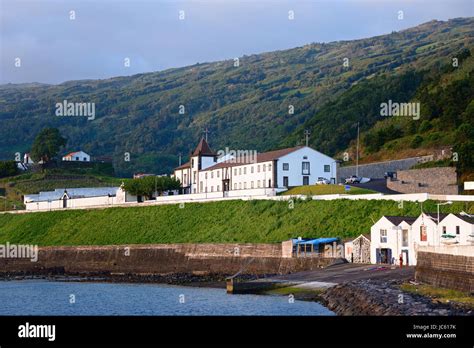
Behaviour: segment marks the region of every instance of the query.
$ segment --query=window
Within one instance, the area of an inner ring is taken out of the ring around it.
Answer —
[[[239,168],[239,175],[242,175],[242,168]]]
[[[79,161],[79,157],[76,157],[76,161]]]
[[[193,182],[195,185],[196,181],[196,172],[194,172],[193,175],[193,180],[194,178]]]
[[[460,233],[460,226],[456,226],[456,235],[459,235]]]
[[[185,185],[187,185],[187,174],[184,174],[184,180],[183,178],[184,184]]]
[[[206,181],[208,178],[208,173],[206,171],[205,176]]]
[[[253,190],[254,186],[254,181],[251,181],[251,187]]]
[[[284,171],[288,171],[289,169],[289,163],[283,163],[283,169]]]
[[[427,241],[427,230],[426,226],[422,225],[421,227],[420,225],[420,241]]]
[[[201,180],[200,185],[200,192],[203,192],[203,183]]]
[[[248,183],[244,182],[244,189],[247,189],[247,184]]]
[[[234,190],[238,189],[237,188],[237,183],[234,183]]]
[[[214,186],[211,186],[211,192],[214,192]]]
[[[244,172],[243,172],[245,176],[246,172],[246,167],[244,167]]]
[[[309,177],[307,176],[303,176],[303,185],[309,185]]]
[[[86,156],[85,158],[84,156],[83,161],[87,161]]]
[[[266,166],[264,163],[262,166],[262,171],[265,172],[266,170]]]
[[[383,229],[381,229],[380,232],[380,243],[387,243],[387,230]]]
[[[192,167],[194,167],[194,159],[192,159],[191,162]]]
[[[242,183],[239,183],[239,189],[242,189]]]
[[[302,174],[305,175],[309,175],[310,173],[310,162],[302,162]]]
[[[257,168],[257,172],[260,172],[260,165],[258,165]]]
[[[257,183],[257,188],[260,188],[260,180],[258,180]]]
[[[254,173],[254,167],[252,165],[251,169],[251,173]]]
[[[330,165],[324,165],[324,172],[330,172]]]
[[[235,168],[234,170],[234,174],[236,177],[237,173],[237,168]]]
[[[214,174],[211,170],[211,179],[213,179],[214,175]]]
[[[443,226],[442,229],[443,234],[446,234],[447,232],[447,227],[445,226]]]
[[[271,179],[269,179],[268,182],[268,188],[271,188]]]
[[[220,172],[218,170],[217,172],[216,175],[217,173],[217,178],[221,177],[220,176]]]
[[[217,185],[216,191],[220,191],[220,185]]]
[[[402,247],[408,247],[408,231],[407,229],[403,229],[402,232]]]
[[[284,187],[288,187],[289,185],[289,180],[288,176],[284,176],[283,179],[283,185]]]
[[[268,164],[268,171],[271,171],[271,166],[272,168],[271,164]]]

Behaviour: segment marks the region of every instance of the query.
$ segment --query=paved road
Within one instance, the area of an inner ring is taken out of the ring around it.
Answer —
[[[389,189],[388,190],[386,183],[386,179],[381,178],[383,179],[371,179],[371,181],[367,183],[363,184],[351,184],[351,186],[369,189],[375,191],[385,194],[395,194],[400,193]]]
[[[377,265],[360,264],[344,263],[330,266],[326,268],[274,277],[271,279],[293,282],[313,282],[334,283],[338,284],[352,281],[368,279],[388,280],[395,279],[413,279],[415,267],[405,267],[400,269],[399,267],[388,265],[387,266]]]

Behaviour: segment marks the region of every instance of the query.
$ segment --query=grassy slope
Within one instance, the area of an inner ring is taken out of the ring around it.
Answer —
[[[405,202],[403,208],[399,208],[397,202],[368,200],[351,201],[347,200],[328,201],[296,201],[292,210],[287,202],[267,201],[235,201],[204,203],[191,203],[180,209],[178,205],[171,205],[125,208],[113,208],[97,210],[81,210],[61,211],[15,215],[7,214],[0,215],[0,243],[31,243],[41,245],[90,245],[160,243],[241,242],[278,242],[296,236],[311,237],[329,236],[348,237],[368,233],[371,225],[383,215],[418,215],[420,211],[420,204]],[[456,203],[450,206],[442,207],[444,212],[474,211],[474,204]],[[422,207],[426,211],[436,211],[434,202],[425,202]]]
[[[282,193],[282,195],[316,195],[339,194],[364,194],[377,193],[377,192],[367,189],[360,188],[356,187],[351,187],[350,191],[345,191],[345,185],[309,185],[307,186],[302,186],[294,187]]]

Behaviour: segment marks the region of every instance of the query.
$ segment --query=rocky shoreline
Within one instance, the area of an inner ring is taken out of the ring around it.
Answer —
[[[369,280],[362,280],[338,285],[328,289],[318,296],[318,300],[329,309],[339,315],[355,316],[359,315],[376,316],[468,316],[474,315],[474,309],[455,303],[435,303],[428,297],[414,294],[403,291],[398,287],[403,282],[398,280],[389,281]]]

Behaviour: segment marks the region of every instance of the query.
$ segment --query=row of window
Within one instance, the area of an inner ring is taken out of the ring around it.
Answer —
[[[420,227],[420,241],[427,241],[427,226],[423,225],[421,226]],[[402,246],[407,247],[408,245],[408,230],[402,230]],[[381,229],[380,232],[380,242],[383,243],[387,243],[387,230],[385,229]],[[455,226],[456,228],[455,232],[457,236],[458,235],[460,234],[460,226]],[[447,227],[443,225],[443,234],[447,234]]]
[[[269,171],[271,171],[271,164],[266,165],[264,164],[261,165],[253,166],[250,167],[250,173],[254,173],[256,166],[256,170],[258,174],[262,169],[262,172]],[[247,167],[241,167],[239,168],[234,168],[234,176],[241,175],[246,175],[247,173]]]
[[[251,181],[249,186],[248,188],[247,182],[234,183],[234,190],[241,189],[246,189],[251,188],[249,189],[260,188],[265,188],[265,181],[263,180],[259,180],[255,181]],[[204,183],[201,181],[199,186],[199,192],[203,193],[207,193],[208,191],[208,187],[204,187]],[[267,183],[267,188],[271,188],[271,179],[269,179]],[[220,190],[220,184],[215,187],[217,192],[221,191]],[[210,186],[210,191],[208,192],[214,192],[214,187],[215,186]]]
[[[308,175],[310,174],[310,162],[302,162],[302,173]],[[289,171],[290,167],[289,163],[283,163],[283,171]],[[325,172],[329,173],[331,170],[330,165],[324,165],[324,172]]]

